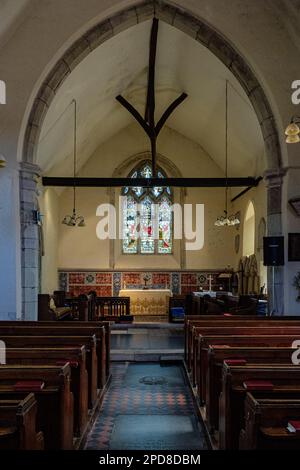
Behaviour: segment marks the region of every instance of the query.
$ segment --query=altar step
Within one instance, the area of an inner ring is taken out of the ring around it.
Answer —
[[[183,331],[184,327],[183,323],[170,323],[166,321],[161,323],[156,323],[158,322],[154,321],[152,316],[152,321],[149,320],[141,325],[137,323],[112,323],[111,327],[113,335],[115,333],[119,333],[124,330],[131,330],[138,329],[136,330],[151,329],[157,329],[162,330],[167,329],[172,331],[174,329]]]
[[[184,356],[183,350],[151,350],[147,351],[143,350],[134,350],[130,351],[126,350],[111,350],[111,361],[114,362],[126,361],[127,362],[154,362],[177,361],[182,361]]]
[[[168,320],[168,316],[166,315],[134,315],[134,322],[140,323],[149,322],[153,322],[166,323]]]
[[[158,362],[176,360],[174,361],[183,360],[184,350],[184,337],[182,325],[176,325],[165,323],[160,324],[146,323],[141,326],[136,324],[128,325],[113,325],[112,329],[111,346],[111,361],[117,361],[140,362]]]

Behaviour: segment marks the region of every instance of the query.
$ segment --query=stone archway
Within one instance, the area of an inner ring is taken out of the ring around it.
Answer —
[[[30,242],[26,235],[27,226],[23,224],[24,213],[36,206],[35,179],[39,171],[35,163],[36,154],[39,137],[46,114],[53,99],[59,88],[79,62],[100,45],[120,32],[137,24],[150,19],[155,15],[161,20],[184,32],[207,48],[224,63],[241,84],[253,106],[259,122],[264,140],[267,165],[270,170],[266,175],[268,190],[268,233],[274,235],[281,231],[281,188],[282,184],[281,161],[281,153],[277,128],[272,110],[263,88],[244,58],[219,32],[199,18],[186,11],[180,9],[164,0],[148,0],[126,9],[95,26],[88,31],[71,46],[62,56],[45,79],[34,101],[29,117],[25,132],[23,148],[23,161],[21,165],[20,182],[21,212],[22,261],[23,283],[23,309],[23,318],[34,317],[33,307],[27,315],[26,302],[26,289],[33,291],[36,286],[29,278],[34,279],[38,276],[32,276],[33,265],[30,273],[26,274],[28,266],[28,249],[35,255],[38,250],[38,235],[32,226]],[[282,268],[278,268],[276,276],[276,288],[282,291],[280,297],[283,306],[283,273]],[[279,306],[277,310],[281,311],[283,307]],[[32,179],[30,185],[27,179]]]

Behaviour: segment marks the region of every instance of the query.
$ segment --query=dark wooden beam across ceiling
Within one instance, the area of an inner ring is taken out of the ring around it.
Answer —
[[[250,190],[251,190],[253,186],[249,186],[243,190],[230,200],[233,202],[240,198],[241,197],[245,194]],[[256,178],[256,185],[254,186],[258,186],[258,185],[263,178],[264,177],[260,177]]]
[[[76,177],[75,179],[71,177],[43,177],[42,182],[44,186],[71,187],[75,186],[78,187],[156,187],[224,187],[253,187],[257,186],[261,178],[248,177],[224,178],[108,178],[86,177]]]

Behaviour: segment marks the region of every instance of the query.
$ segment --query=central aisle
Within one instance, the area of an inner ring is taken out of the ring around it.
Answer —
[[[120,450],[200,450],[207,449],[207,444],[203,428],[197,417],[192,395],[186,379],[184,370],[180,363],[132,363],[125,362],[112,364],[112,381],[104,399],[102,407],[87,440],[86,450],[107,450],[111,449]]]

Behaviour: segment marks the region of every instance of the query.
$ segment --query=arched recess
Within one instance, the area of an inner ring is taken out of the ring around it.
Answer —
[[[255,232],[256,234],[255,227],[255,209],[252,201],[249,201],[245,214],[243,228],[243,257],[250,256],[255,254]]]
[[[144,21],[151,19],[154,15],[163,21],[184,32],[209,49],[232,73],[240,83],[252,104],[260,125],[265,144],[265,152],[269,171],[266,175],[268,186],[268,218],[272,223],[268,228],[268,232],[271,236],[275,230],[278,235],[278,227],[281,227],[281,187],[282,183],[281,164],[281,153],[277,127],[270,103],[262,86],[244,57],[238,51],[227,39],[210,25],[191,13],[183,10],[164,0],[152,0],[142,2],[126,9],[96,25],[79,38],[62,56],[44,80],[33,102],[24,134],[22,168],[20,173],[21,223],[22,253],[22,272],[26,273],[27,246],[26,241],[26,225],[22,221],[27,207],[26,203],[27,191],[26,180],[30,179],[34,181],[39,172],[36,162],[36,155],[40,133],[46,115],[50,105],[61,85],[74,69],[86,56],[103,43],[124,30]],[[283,298],[282,278],[279,268],[277,287],[282,290],[281,300]],[[27,285],[26,280],[23,273],[23,285]],[[23,318],[26,317],[23,307]],[[30,243],[30,250],[34,249]]]
[[[279,168],[281,164],[281,155],[277,128],[272,110],[263,88],[244,58],[219,32],[199,18],[186,11],[178,8],[164,0],[150,0],[124,10],[90,29],[65,52],[45,79],[34,101],[29,117],[24,137],[23,160],[29,163],[35,163],[35,157],[39,136],[46,113],[53,99],[59,88],[75,67],[91,52],[107,40],[128,28],[151,18],[155,15],[161,20],[184,32],[209,49],[215,56],[219,58],[238,80],[248,96],[257,116],[265,143],[265,149],[268,168]]]

